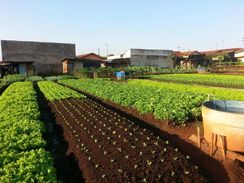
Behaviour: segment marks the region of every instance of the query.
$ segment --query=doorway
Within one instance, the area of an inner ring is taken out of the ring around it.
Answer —
[[[27,69],[26,64],[22,63],[20,63],[19,65],[18,63],[18,68],[19,74],[21,74],[26,75],[27,73]]]

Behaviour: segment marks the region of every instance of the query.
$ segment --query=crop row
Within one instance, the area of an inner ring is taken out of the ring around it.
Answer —
[[[43,77],[35,75],[34,76],[30,76],[26,77],[25,75],[21,74],[11,74],[4,76],[2,80],[0,77],[0,88],[4,85],[8,85],[15,82],[23,81],[27,81],[36,82],[45,80],[52,81],[56,81],[64,79],[75,79],[75,77],[71,75],[65,75],[51,76],[43,78]]]
[[[41,81],[37,83],[40,89],[45,95],[46,98],[50,101],[59,100],[69,98],[82,98],[86,97],[82,95],[77,92],[66,87],[60,85],[52,81]]]
[[[57,182],[56,177],[56,172],[53,166],[53,160],[49,152],[45,151],[46,143],[41,134],[45,131],[44,124],[40,121],[40,114],[36,98],[36,94],[32,82],[16,82],[7,88],[0,98],[0,151],[1,149],[0,158],[0,182]]]
[[[151,78],[160,80],[165,81],[176,82],[187,83],[198,84],[214,86],[219,86],[231,88],[244,88],[244,76],[235,76],[225,75],[207,74],[166,74],[162,75],[152,75]]]
[[[244,99],[244,91],[239,89],[221,88],[212,87],[197,85],[191,86],[191,85],[162,82],[153,81],[147,80],[130,80],[129,79],[128,84],[140,86],[144,86],[153,87],[154,89],[161,90],[171,89],[172,90],[176,90],[182,93],[186,92],[204,96],[208,98],[208,99],[221,100],[238,100],[243,101]]]
[[[162,139],[146,128],[142,128],[137,124],[93,101],[85,99],[85,100],[70,99],[68,100],[54,101],[51,105],[56,117],[57,122],[62,125],[65,131],[68,130],[68,139],[69,145],[73,145],[74,150],[78,159],[83,167],[85,179],[93,181],[89,182],[179,182],[177,181],[186,182],[204,182],[205,178],[199,173],[198,167],[192,164],[189,156],[184,156],[179,149],[172,146],[169,141]]]
[[[131,106],[137,109],[142,114],[148,113],[152,113],[157,118],[165,120],[170,121],[181,123],[186,121],[192,118],[198,118],[200,115],[200,108],[201,104],[207,97],[203,95],[200,95],[188,92],[181,92],[176,90],[168,89],[163,90],[156,88],[140,85],[136,85],[124,83],[119,83],[111,81],[101,80],[91,80],[87,79],[82,81],[78,80],[64,80],[59,82],[95,95],[104,99],[112,101],[119,104],[123,106]]]
[[[132,80],[127,83],[120,83],[111,81],[101,80],[91,80],[87,79],[82,81],[78,80],[63,80],[59,82],[87,92],[95,95],[104,99],[112,101],[119,104],[123,106],[131,106],[136,109],[143,114],[148,113],[152,113],[156,118],[168,121],[182,123],[188,121],[186,120],[199,119],[201,116],[201,106],[202,102],[210,98],[221,99],[228,99],[243,100],[244,98],[243,92],[239,91],[211,89],[212,88],[205,88],[191,87],[184,85],[165,83],[137,80]]]

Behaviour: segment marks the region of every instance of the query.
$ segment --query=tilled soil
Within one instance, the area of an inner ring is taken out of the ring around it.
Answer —
[[[60,101],[56,101],[48,104],[55,115],[56,121],[64,129],[64,136],[69,145],[69,153],[74,153],[79,162],[79,165],[83,172],[86,182],[208,182],[207,178],[203,175],[199,167],[191,162],[191,156],[183,155],[177,147],[172,146],[170,141],[153,132],[147,128],[140,126],[136,120],[131,120],[104,106],[90,99],[85,99],[81,100],[75,99],[68,99]]]
[[[222,161],[222,154],[220,159],[216,159],[209,156],[208,153],[203,151],[196,146],[188,140],[189,136],[196,132],[196,127],[202,123],[188,123],[185,127],[175,126],[168,125],[166,121],[164,121],[157,119],[151,114],[146,114],[142,115],[136,110],[130,107],[124,107],[109,101],[105,101],[95,96],[85,92],[69,87],[85,95],[95,101],[112,110],[124,116],[127,118],[137,122],[142,126],[149,129],[155,133],[160,134],[164,138],[168,139],[183,152],[190,155],[192,157],[191,160],[199,165],[203,171],[207,173],[210,178],[212,182],[221,182],[225,183],[230,182],[243,182],[243,175],[241,175],[243,171],[240,171],[237,165],[235,169],[233,169],[233,163],[230,165],[225,163],[225,161]],[[237,169],[238,171],[234,170]]]

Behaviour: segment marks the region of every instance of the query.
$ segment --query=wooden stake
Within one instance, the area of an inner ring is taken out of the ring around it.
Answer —
[[[214,134],[212,132],[211,137],[210,150],[210,156],[212,156],[213,152],[213,144],[214,138]]]
[[[200,127],[197,127],[197,140],[198,148],[202,149],[201,148],[201,142],[200,131]]]
[[[221,135],[217,136],[219,137],[221,145],[223,157],[224,160],[225,158],[226,155],[225,154],[225,146],[224,141],[225,143],[225,137]]]

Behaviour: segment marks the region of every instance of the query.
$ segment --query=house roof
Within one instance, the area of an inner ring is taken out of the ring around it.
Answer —
[[[77,55],[76,58],[81,59],[97,60],[98,60],[102,61],[106,59],[105,58],[100,56],[101,55],[98,55],[94,53],[89,53],[87,54]]]
[[[173,53],[176,57],[180,57],[187,56],[182,52],[178,51],[174,51]]]
[[[191,51],[185,52],[175,51],[174,54],[176,57],[181,57],[195,55],[200,55],[204,53],[199,52],[195,50],[196,51]]]
[[[3,63],[16,64],[21,64],[19,63],[30,64],[35,62],[33,61],[13,61],[7,60],[9,61],[0,61],[0,63],[5,64]]]
[[[189,51],[185,52],[175,51],[173,52],[176,57],[188,57],[192,55],[196,55],[205,54],[207,56],[216,56],[224,54],[232,53],[233,52],[237,53],[242,52],[244,52],[244,48],[229,48],[227,49],[216,50],[202,51],[201,52],[195,51]]]
[[[186,55],[187,56],[194,55],[198,54],[196,55],[203,54],[199,52],[195,50],[196,51],[192,51],[184,52],[182,53]]]
[[[205,51],[200,52],[206,54],[206,56],[212,56],[220,54],[225,54],[233,52],[237,52],[243,50],[244,50],[243,48],[230,48],[226,49],[215,50]]]
[[[66,62],[64,61],[73,62],[87,62],[85,61],[94,62],[105,63],[105,61],[103,60],[89,59],[79,58],[75,57],[77,58],[65,58],[60,61],[62,62]]]
[[[0,61],[0,66],[4,66],[9,65],[11,64],[8,62]]]
[[[235,53],[239,53],[244,52],[244,48],[241,48],[241,49],[235,52]]]

